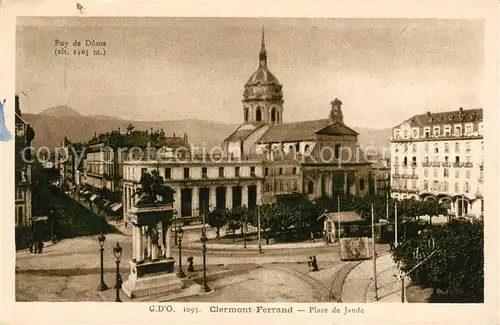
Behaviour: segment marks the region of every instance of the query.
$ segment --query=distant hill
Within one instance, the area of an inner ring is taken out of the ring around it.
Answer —
[[[61,144],[65,136],[71,141],[76,142],[82,142],[87,141],[93,137],[95,133],[105,133],[119,128],[124,132],[129,123],[133,124],[136,130],[158,130],[163,129],[166,134],[170,136],[174,134],[179,135],[188,134],[188,141],[194,145],[201,147],[212,148],[220,145],[225,138],[236,129],[237,125],[233,125],[216,122],[195,120],[194,119],[171,121],[135,121],[123,120],[107,116],[105,117],[85,116],[53,116],[45,115],[23,114],[25,121],[34,127],[36,134],[32,144],[37,147],[44,146],[52,148]]]
[[[198,147],[204,146],[209,149],[220,145],[222,141],[236,129],[238,125],[210,121],[191,119],[163,121],[130,121],[108,116],[84,116],[66,106],[58,106],[44,110],[41,114],[23,114],[23,118],[34,127],[36,135],[32,145],[37,147],[44,146],[52,148],[61,144],[65,137],[74,142],[86,142],[96,134],[108,132],[120,128],[123,132],[130,123],[134,124],[136,130],[158,130],[163,129],[167,135],[179,135],[188,134],[188,141]],[[353,128],[360,134],[358,139],[362,149],[373,147],[380,152],[389,147],[388,142],[391,135],[391,129]]]
[[[38,114],[38,115],[42,115],[58,117],[73,116],[73,117],[82,116],[82,115],[70,107],[65,105],[62,105],[54,107],[48,108]]]

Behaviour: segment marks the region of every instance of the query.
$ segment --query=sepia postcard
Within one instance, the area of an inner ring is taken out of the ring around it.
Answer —
[[[2,231],[2,324],[160,324],[287,322],[331,324],[498,324],[498,139],[499,5],[495,2],[380,3],[192,1],[179,4],[84,0],[63,2],[1,1],[2,76],[0,86],[0,148],[4,161],[0,167]]]

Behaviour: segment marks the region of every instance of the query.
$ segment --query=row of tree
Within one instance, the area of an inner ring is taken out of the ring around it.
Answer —
[[[244,227],[249,224],[256,227],[258,223],[258,213],[260,213],[260,225],[265,234],[269,233],[288,233],[292,231],[299,233],[307,233],[311,231],[322,230],[323,224],[322,215],[327,212],[348,211],[357,211],[368,223],[371,219],[371,207],[373,203],[375,221],[387,218],[387,209],[389,222],[395,222],[395,200],[389,198],[378,196],[352,197],[341,197],[336,200],[327,197],[312,201],[301,195],[297,195],[283,203],[261,205],[258,210],[244,207],[237,207],[232,209],[218,208],[210,212],[207,216],[207,221],[210,226],[217,229],[217,238],[220,238],[220,229],[224,227],[232,233],[239,229],[243,232]],[[411,199],[398,201],[398,221],[405,219],[415,219],[423,215],[438,216],[446,213],[446,207],[433,200],[423,201]],[[338,205],[340,202],[340,210]]]

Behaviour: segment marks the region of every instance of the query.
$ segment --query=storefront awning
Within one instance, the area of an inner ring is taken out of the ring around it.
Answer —
[[[95,194],[91,196],[90,201],[94,201],[98,196]]]
[[[122,207],[122,203],[118,203],[111,207],[111,210],[116,212],[117,211]]]

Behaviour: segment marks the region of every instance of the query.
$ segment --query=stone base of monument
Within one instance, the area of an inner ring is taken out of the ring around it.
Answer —
[[[122,285],[123,292],[130,298],[135,298],[160,295],[169,293],[180,290],[184,287],[184,283],[174,272],[174,259],[169,260],[163,260],[152,262],[144,262],[140,264],[130,261],[131,273],[128,279]]]

